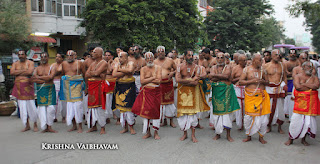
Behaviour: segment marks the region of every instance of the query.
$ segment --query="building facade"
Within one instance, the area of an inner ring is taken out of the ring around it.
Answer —
[[[31,33],[36,37],[45,36],[53,38],[57,41],[56,42],[44,41],[41,47],[42,50],[48,52],[50,57],[50,62],[54,62],[55,56],[57,52],[67,53],[65,51],[72,49],[77,52],[78,56],[82,56],[82,54],[86,51],[86,47],[85,43],[86,41],[85,37],[80,36],[85,32],[85,28],[79,27],[79,23],[83,20],[79,17],[82,12],[86,4],[86,0],[27,0],[26,3],[29,14],[31,18]]]

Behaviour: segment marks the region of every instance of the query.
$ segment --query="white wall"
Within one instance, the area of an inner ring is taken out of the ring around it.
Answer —
[[[32,28],[32,32],[38,32],[55,33],[60,32],[64,34],[62,35],[79,35],[86,30],[84,29],[86,28],[77,28],[77,27],[82,19],[80,19],[73,17],[58,17],[54,15],[50,15],[42,13],[32,13],[31,16]]]

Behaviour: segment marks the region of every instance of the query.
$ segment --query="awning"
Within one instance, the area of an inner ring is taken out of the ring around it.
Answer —
[[[29,36],[29,40],[30,39],[36,42],[49,43],[56,43],[56,40],[54,38],[42,36]]]

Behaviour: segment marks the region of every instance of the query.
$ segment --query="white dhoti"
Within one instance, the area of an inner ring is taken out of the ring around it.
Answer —
[[[16,100],[18,101],[18,105],[20,112],[20,117],[22,121],[22,123],[26,126],[27,121],[28,117],[32,122],[37,122],[37,113],[35,104],[35,100]]]
[[[137,90],[136,94],[138,95],[139,92],[141,87],[140,76],[141,75],[133,75],[134,79],[135,78],[136,92]]]
[[[309,133],[311,138],[315,138],[317,127],[316,119],[315,116],[304,115],[295,113],[294,112],[291,118],[289,129],[289,136],[291,139],[295,139],[302,138],[308,133],[308,135]]]
[[[55,108],[56,108],[55,118],[56,120],[59,116],[63,117],[66,117],[66,113],[67,103],[63,101],[61,101],[59,96],[60,86],[60,79],[55,79],[54,82],[55,87],[56,91],[56,103]]]
[[[231,129],[232,127],[232,122],[230,116],[233,113],[228,113],[230,114],[220,115],[212,115],[213,117],[213,121],[214,121],[213,123],[215,128],[215,132],[216,134],[220,134],[222,133],[224,128]]]
[[[76,123],[82,123],[83,119],[83,105],[82,101],[78,101],[76,102],[67,102],[67,116],[66,121],[67,119],[67,124],[69,127],[72,123],[73,118],[75,118]]]
[[[55,110],[55,105],[50,105],[48,106],[38,106],[38,116],[40,121],[41,129],[44,130],[46,129],[46,125],[51,126],[53,125],[53,122],[55,118],[56,108]]]
[[[87,121],[88,128],[90,128],[90,125],[95,125],[97,121],[100,126],[100,127],[104,127],[106,123],[106,114],[105,110],[104,110],[100,107],[96,107],[98,108],[89,108],[88,110],[87,119],[86,117]]]
[[[269,117],[266,113],[266,115],[259,116],[255,116],[245,115],[244,118],[244,126],[246,130],[246,135],[251,136],[255,134],[255,133],[259,133],[260,136],[264,136],[266,134],[267,130],[267,126],[269,122]]]
[[[172,118],[176,116],[176,106],[173,104],[169,104],[165,105],[161,105],[160,107],[160,111],[162,114],[162,118]]]
[[[83,106],[82,110],[83,108],[83,112],[85,116],[86,117],[87,117],[88,109],[88,95],[89,94],[85,95],[85,92],[83,92],[83,104],[82,104]]]
[[[285,114],[289,114],[289,120],[291,119],[293,112],[294,104],[294,100],[291,99],[292,97],[291,93],[290,95],[287,95],[284,100],[284,112]]]
[[[176,108],[177,106],[177,99],[178,91],[177,93],[178,89],[177,91],[178,83],[176,81],[175,77],[173,77],[172,80],[173,80],[174,94],[174,104]]]
[[[277,120],[285,121],[285,116],[283,108],[284,108],[284,98],[278,98],[277,100],[276,109],[273,117],[272,122],[271,124],[273,125],[277,123]],[[272,108],[273,98],[270,98],[271,110],[272,112]]]
[[[243,106],[245,105],[244,102],[244,96],[245,98],[244,90],[244,86],[240,86],[234,85],[235,92],[237,96],[238,99],[237,99],[240,106],[240,110],[238,110],[235,112],[233,113],[235,113],[236,125],[239,127],[237,128],[242,128],[243,124],[244,110],[245,107]]]
[[[106,118],[112,118],[113,116],[112,105],[113,93],[108,93],[110,94],[106,94],[106,105],[105,109],[106,107],[105,114],[106,114]]]
[[[150,125],[152,125],[152,126],[155,131],[158,131],[160,127],[160,119],[149,119],[143,118],[143,132],[144,134],[148,132],[147,131]]]
[[[192,127],[193,128],[195,128],[198,124],[198,119],[196,115],[185,115],[178,117],[177,120],[181,130],[184,131],[186,131]]]
[[[135,123],[135,117],[133,113],[131,112],[123,112],[125,113],[121,113],[120,116],[120,122],[123,128],[124,126],[125,128],[125,126],[127,122],[129,126],[133,126]]]
[[[284,97],[278,97],[277,100],[276,107],[274,111],[274,113],[271,113],[270,116],[273,114],[273,118],[268,118],[273,120],[273,121],[268,123],[273,125],[276,124],[278,120],[280,121],[279,124],[280,125],[285,121],[284,104]],[[271,112],[273,112],[272,110],[273,102],[273,95],[278,94],[282,94],[282,95],[286,92],[283,89],[283,88],[285,85],[285,83],[283,81],[279,86],[273,87],[275,86],[269,87],[271,86],[266,86],[266,90],[267,92],[270,96],[270,104]]]

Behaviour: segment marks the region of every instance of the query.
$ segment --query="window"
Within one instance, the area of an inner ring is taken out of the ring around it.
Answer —
[[[62,15],[62,5],[61,0],[57,0],[57,16],[61,17]]]
[[[85,0],[63,0],[63,16],[69,16],[73,17],[77,16],[78,17],[82,12],[84,8]]]

